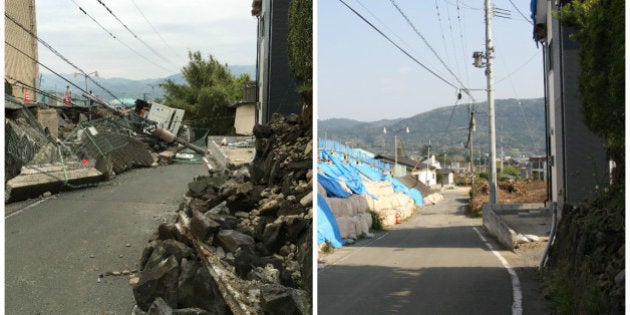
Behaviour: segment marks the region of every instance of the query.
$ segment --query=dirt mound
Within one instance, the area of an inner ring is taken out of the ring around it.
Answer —
[[[547,198],[547,187],[545,182],[539,181],[533,181],[529,182],[523,181],[514,181],[510,182],[502,182],[498,184],[497,203],[502,204],[529,203],[543,203]],[[470,199],[468,213],[472,215],[480,214],[483,204],[489,202],[489,183],[485,181],[475,185],[474,192],[474,197]]]

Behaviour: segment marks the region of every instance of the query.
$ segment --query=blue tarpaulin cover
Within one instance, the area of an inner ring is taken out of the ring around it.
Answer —
[[[323,242],[328,241],[335,248],[339,248],[345,244],[345,240],[341,237],[337,223],[335,218],[324,197],[317,193],[317,206],[318,210],[317,223],[318,240],[317,241],[318,245],[322,244]]]
[[[420,206],[424,205],[424,203],[423,198],[421,194],[418,190],[411,188],[408,187],[398,180],[398,179],[389,177],[391,178],[387,178],[392,182],[392,184],[394,191],[398,192],[402,192],[406,195],[410,197],[414,200],[415,204]]]
[[[326,190],[328,197],[333,197],[346,198],[352,194],[343,189],[336,179],[330,176],[324,174],[318,173],[317,178],[318,176],[318,183],[322,185],[322,187]]]

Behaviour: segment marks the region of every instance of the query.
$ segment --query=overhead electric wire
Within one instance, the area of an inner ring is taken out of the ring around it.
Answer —
[[[104,2],[100,0],[96,0],[119,22],[120,22],[126,30],[139,41],[143,44],[157,56],[174,66],[176,65],[162,55],[149,45],[137,35],[123,22],[122,22]]]
[[[414,57],[401,47],[374,25],[370,22],[364,17],[345,2],[342,0],[338,0],[343,4],[356,15],[369,25],[380,34],[407,56],[423,68],[448,85],[456,89],[460,89],[454,84],[450,82],[430,69]]]
[[[466,42],[464,40],[462,22],[460,8],[459,4],[459,0],[456,1],[457,7],[458,28],[459,30],[460,40],[462,44],[461,46],[462,50],[462,57],[466,57],[467,53],[466,52],[468,51],[466,46]],[[465,66],[464,69],[465,70],[466,82],[469,86],[470,84],[470,78],[468,70],[468,67]]]
[[[464,3],[461,3],[461,6],[466,9],[479,11],[483,11],[485,9],[481,8],[476,8],[471,6]],[[455,6],[453,3],[448,1],[449,0],[444,0],[444,2],[450,5]]]
[[[10,76],[7,76],[8,79],[13,81],[14,83],[23,87],[29,88],[38,93],[46,96],[51,98],[52,99],[63,102],[64,100],[63,98],[51,93],[37,88],[31,85],[25,83],[17,79]],[[72,105],[76,105],[71,102],[71,100],[70,99],[69,102]]]
[[[97,86],[114,98],[118,100],[118,97],[91,77],[82,69],[77,66],[69,60],[63,55],[55,49],[49,44],[17,21],[11,16],[5,12],[5,17],[11,21],[30,35],[51,51],[60,58],[82,74],[83,75]]]
[[[176,55],[176,52],[161,35],[153,25],[150,21],[144,14],[137,4],[136,4],[135,0],[131,0],[132,3],[136,8],[147,23],[153,30],[167,47]]]
[[[62,79],[79,90],[79,91],[83,91],[85,94],[89,94],[88,91],[82,90],[84,89],[67,79],[47,66],[40,62],[36,59],[31,56],[27,53],[21,50],[5,40],[5,44],[14,49],[33,61],[37,63]]]
[[[442,21],[439,7],[438,2],[438,0],[434,0],[437,18],[437,21],[439,28],[442,40],[442,43],[444,47],[444,52],[447,56],[448,58],[448,53],[449,51],[447,46],[447,42],[445,37],[444,32],[442,25]]]
[[[526,21],[530,24],[533,25],[533,23],[531,19],[527,18],[527,16],[516,6],[512,0],[508,0],[525,21]]]
[[[465,86],[462,82],[458,77],[450,68],[439,55],[422,34],[416,27],[402,10],[395,2],[394,0],[389,0],[392,4],[398,11],[412,28],[414,31],[423,41],[449,73],[452,75],[462,88],[458,88],[458,90],[462,90],[470,97],[474,99],[473,97],[467,89],[461,89],[465,87]]]
[[[456,56],[456,50],[457,52],[456,46],[456,42],[453,36],[454,31],[453,30],[452,23],[453,25],[451,18],[450,11],[447,4],[446,8],[447,18],[450,38],[453,49],[453,54],[455,65],[455,70],[456,68],[461,75],[461,69],[459,64],[458,59]]]
[[[511,78],[512,75],[519,71],[524,67],[530,63],[535,57],[539,55],[539,53],[537,50],[536,53],[533,55],[522,64],[517,67],[517,68],[507,75],[495,81],[495,84],[498,84],[505,80],[509,78]]]
[[[534,134],[533,128],[529,125],[529,121],[526,119],[524,109],[523,111],[522,103],[519,98],[518,94],[513,82],[511,74],[506,77],[509,78],[510,85],[511,87],[518,104],[520,112],[525,123],[527,131],[528,131],[528,135],[532,144],[532,147],[535,147]],[[505,63],[504,59],[500,59],[502,63]]]
[[[100,27],[113,38],[120,42],[121,44],[133,52],[137,55],[145,60],[150,63],[164,70],[168,71],[170,70],[157,63],[149,59],[144,55],[140,53],[127,44],[117,37],[111,32],[108,30],[102,25],[94,18],[90,15],[78,4],[73,0],[71,0],[79,9],[82,12],[86,15]]]
[[[401,42],[408,46],[410,50],[417,54],[419,53],[413,49],[413,47],[395,32],[385,23],[381,20],[367,7],[359,0],[354,0],[364,9],[377,21],[383,26]],[[434,70],[434,71],[442,76],[444,76],[445,75],[441,72],[436,71],[438,70]]]
[[[494,17],[502,18],[507,19],[512,19],[511,16],[511,12],[508,10],[499,8],[493,5],[492,12]]]

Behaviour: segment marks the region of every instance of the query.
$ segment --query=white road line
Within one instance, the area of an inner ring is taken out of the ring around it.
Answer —
[[[28,209],[36,206],[45,201],[54,197],[55,196],[53,196],[49,197],[43,198],[29,205],[10,214],[5,216],[5,220],[24,211]]]
[[[493,247],[481,233],[476,227],[472,227],[480,238],[498,259],[507,270],[511,278],[512,285],[513,291],[513,296],[512,315],[521,315],[523,310],[522,307],[522,294],[520,282],[517,274],[507,261],[499,252],[495,251]]]

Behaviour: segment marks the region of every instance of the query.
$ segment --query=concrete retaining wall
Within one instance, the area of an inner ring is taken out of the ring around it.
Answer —
[[[493,207],[488,204],[484,204],[483,209],[483,226],[504,246],[508,249],[512,250],[516,247],[519,233],[518,228],[511,225],[500,216],[508,214],[526,214],[531,217],[538,215],[536,214],[544,215],[548,214],[548,210],[543,203],[532,203],[530,204],[498,204]]]

